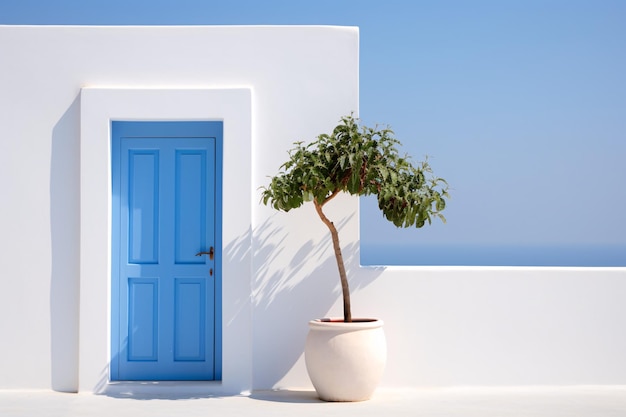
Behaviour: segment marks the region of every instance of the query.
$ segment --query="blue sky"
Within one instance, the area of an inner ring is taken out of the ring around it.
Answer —
[[[452,188],[447,213],[448,223],[420,229],[396,229],[382,218],[373,199],[361,200],[363,263],[394,264],[626,266],[626,47],[626,0],[465,1],[331,0],[306,1],[112,0],[0,0],[0,24],[36,24],[133,25],[322,24],[360,26],[360,116],[367,124],[390,124],[404,145],[404,150],[419,160],[427,154],[436,173],[448,180]]]

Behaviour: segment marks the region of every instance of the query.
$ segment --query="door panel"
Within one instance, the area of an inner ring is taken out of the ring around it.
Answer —
[[[128,193],[128,220],[129,242],[128,246],[129,254],[129,262],[135,264],[153,264],[158,262],[159,208],[159,152],[155,150],[147,151],[130,150],[128,154],[128,190],[124,190]]]
[[[158,341],[158,280],[153,278],[128,278],[128,327],[130,330],[128,333],[128,361],[156,361],[158,357],[157,353]]]
[[[220,217],[221,147],[221,122],[113,122],[112,131],[113,212],[112,251],[112,297],[111,380],[206,380],[221,379],[221,357],[220,294],[221,282]],[[215,256],[195,256],[199,252],[208,252],[211,247]]]
[[[206,331],[207,321],[206,311],[207,307],[205,294],[206,280],[202,279],[184,278],[176,279],[175,300],[175,330],[174,356],[176,360],[185,361],[201,361],[205,360],[206,352],[205,339],[203,336]]]
[[[207,218],[212,218],[214,214],[211,206],[207,206],[207,195],[215,192],[212,186],[208,190],[206,178],[202,173],[206,172],[207,156],[206,152],[185,150],[177,150],[176,155],[176,167],[175,228],[175,247],[176,263],[198,264],[206,261],[201,257],[195,256],[199,247],[203,248],[207,247],[205,230]]]

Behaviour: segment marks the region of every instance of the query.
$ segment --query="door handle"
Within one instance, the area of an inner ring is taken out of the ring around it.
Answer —
[[[209,259],[212,260],[214,259],[214,248],[211,246],[208,252],[204,251],[199,252],[194,256],[209,255]]]

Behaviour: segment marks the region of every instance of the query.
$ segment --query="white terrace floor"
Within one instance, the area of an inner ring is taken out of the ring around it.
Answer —
[[[372,400],[358,403],[327,403],[319,401],[313,392],[304,390],[264,391],[255,392],[248,396],[226,397],[177,397],[173,396],[141,397],[108,396],[87,394],[66,394],[47,391],[0,391],[0,417],[32,417],[127,417],[221,416],[292,417],[325,416],[389,417],[396,416],[427,417],[620,417],[626,417],[626,386],[582,386],[578,387],[465,388],[425,389],[380,389]]]

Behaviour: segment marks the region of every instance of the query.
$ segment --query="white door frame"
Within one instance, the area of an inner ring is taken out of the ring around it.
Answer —
[[[176,390],[208,394],[235,394],[251,390],[252,385],[251,263],[250,250],[242,251],[241,244],[251,247],[251,161],[252,137],[251,88],[210,89],[206,88],[164,89],[89,88],[81,89],[81,144],[80,273],[79,390],[102,393],[120,390]],[[222,247],[225,248],[223,262],[223,309],[222,313],[223,343],[222,381],[187,383],[142,383],[109,383],[110,348],[111,204],[111,175],[110,130],[111,120],[220,120],[224,122]],[[229,256],[227,248],[237,244],[237,257]]]

